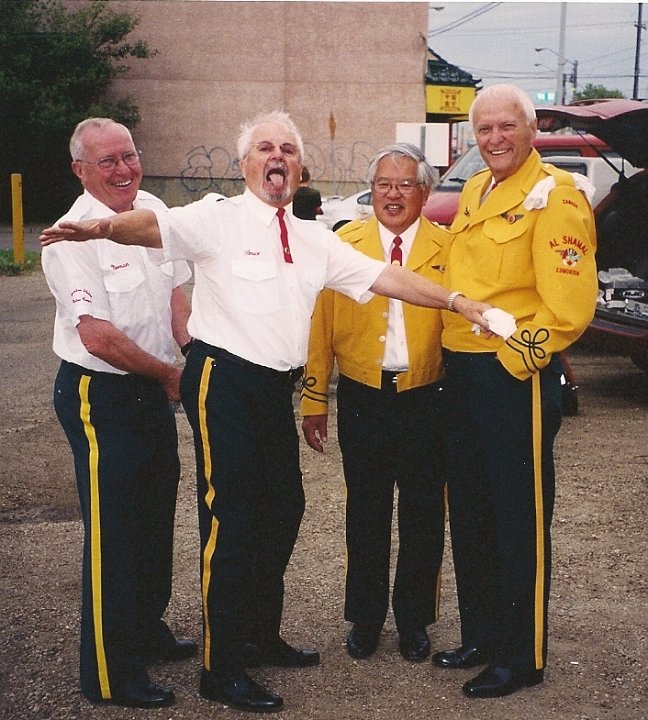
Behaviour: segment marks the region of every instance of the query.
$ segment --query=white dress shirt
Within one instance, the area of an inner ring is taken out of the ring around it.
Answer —
[[[283,371],[303,365],[306,360],[311,317],[317,296],[323,287],[331,287],[361,302],[366,302],[374,295],[368,290],[385,267],[384,263],[368,258],[347,245],[321,223],[295,218],[289,205],[285,216],[293,264],[283,260],[276,209],[266,204],[247,189],[243,194],[223,201],[209,195],[201,200],[158,215],[166,259],[184,258],[194,262],[195,284],[188,328],[192,336],[211,345],[219,347],[257,364]]]
[[[41,256],[42,266],[50,289],[56,300],[56,311],[53,345],[54,352],[62,359],[92,370],[122,374],[127,373],[88,353],[81,341],[77,328],[81,316],[86,315],[110,322],[143,350],[167,363],[175,363],[176,345],[172,334],[170,301],[172,290],[192,277],[187,262],[157,262],[153,254],[161,255],[160,251],[151,252],[142,247],[121,245],[102,239],[85,242],[60,242],[44,247]],[[75,202],[70,209],[58,222],[110,216],[116,214],[86,191]],[[168,210],[163,202],[145,191],[139,191],[134,204],[135,209],[144,208],[160,212]]]
[[[389,297],[389,312],[385,346],[385,353],[383,359],[383,368],[389,370],[404,371],[409,369],[409,359],[402,301]],[[402,254],[402,266],[405,267],[420,222],[418,219],[402,233],[398,235],[402,241],[400,247]],[[380,223],[378,223],[379,231],[384,255],[386,262],[390,262],[391,252],[395,235]]]

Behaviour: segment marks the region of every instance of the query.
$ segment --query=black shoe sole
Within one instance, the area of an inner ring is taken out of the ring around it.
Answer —
[[[265,708],[251,706],[244,704],[238,703],[212,692],[205,692],[201,689],[199,694],[203,699],[222,704],[233,709],[249,712],[264,713],[271,713],[278,712],[283,709],[283,702],[277,706]]]

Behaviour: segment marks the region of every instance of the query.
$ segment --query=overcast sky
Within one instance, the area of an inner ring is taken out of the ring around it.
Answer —
[[[525,89],[538,104],[537,92],[555,92],[557,88],[556,68],[558,60],[562,2],[517,2],[483,3],[439,0],[430,4],[428,45],[450,63],[456,65],[469,72],[485,86],[500,82],[511,82]],[[565,44],[564,48],[565,72],[571,75],[573,62],[578,62],[577,87],[580,91],[588,83],[619,90],[628,98],[632,97],[634,79],[637,33],[638,3],[624,2],[573,2],[566,2]],[[643,30],[640,59],[639,98],[648,98],[648,32]],[[642,25],[648,24],[648,2],[643,5]],[[567,83],[567,102],[571,99],[572,87]],[[534,48],[549,48],[539,53]]]

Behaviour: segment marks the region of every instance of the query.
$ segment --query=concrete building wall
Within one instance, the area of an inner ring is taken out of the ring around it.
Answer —
[[[379,146],[394,141],[396,122],[425,122],[425,71],[427,20],[427,2],[245,2],[210,0],[112,0],[112,9],[125,9],[141,18],[130,38],[143,38],[158,52],[152,59],[130,61],[129,74],[113,84],[116,92],[134,97],[143,119],[133,134],[142,153],[146,187],[173,204],[183,204],[212,191],[232,195],[242,187],[234,145],[240,123],[264,110],[283,109],[289,112],[302,132],[314,185],[326,194],[352,192],[363,187],[368,158]],[[330,139],[329,119],[332,112],[336,123],[335,140]],[[84,4],[84,0],[65,0],[69,8]]]

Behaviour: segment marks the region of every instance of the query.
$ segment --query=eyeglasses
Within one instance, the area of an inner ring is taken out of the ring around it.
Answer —
[[[402,195],[408,195],[412,193],[415,188],[422,184],[412,180],[405,180],[393,183],[382,179],[372,182],[373,189],[379,194],[386,194],[393,188],[397,189]]]
[[[261,155],[268,155],[274,152],[276,147],[274,143],[267,141],[262,141],[252,145]],[[283,155],[290,158],[299,156],[299,150],[297,146],[291,143],[283,143],[278,148]]]
[[[109,157],[103,158],[97,162],[84,160],[76,160],[80,162],[97,165],[101,170],[108,171],[114,170],[117,166],[121,158],[124,164],[130,167],[136,165],[140,159],[141,151],[134,150],[123,153],[119,158],[113,157]]]

